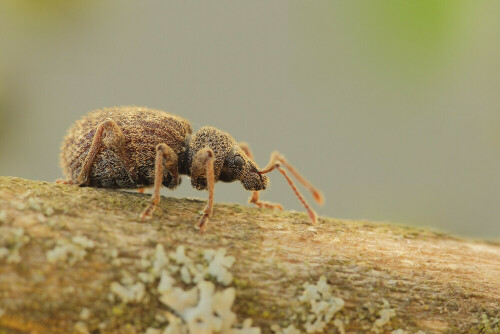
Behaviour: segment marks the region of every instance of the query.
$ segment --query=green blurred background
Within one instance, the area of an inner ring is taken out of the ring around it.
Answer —
[[[326,194],[326,205],[317,209],[320,214],[336,217],[396,222],[434,227],[457,234],[495,239],[500,238],[500,19],[500,2],[486,1],[236,1],[136,1],[0,0],[0,174],[51,181],[63,176],[58,165],[59,146],[67,128],[78,118],[89,111],[100,107],[131,104],[163,109],[189,118],[196,129],[204,125],[212,125],[227,131],[237,139],[251,143],[259,165],[265,165],[272,150],[278,150]],[[284,180],[278,173],[272,175],[272,188],[264,193],[264,200],[280,202],[288,209],[303,210]],[[216,184],[216,200],[244,203],[249,195],[239,184]],[[206,193],[196,192],[185,179],[179,190],[168,195],[206,198]]]

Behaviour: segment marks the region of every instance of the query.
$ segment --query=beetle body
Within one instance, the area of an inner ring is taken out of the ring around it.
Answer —
[[[322,202],[322,195],[311,185],[278,153],[274,152],[267,167],[261,170],[254,161],[249,147],[243,143],[238,143],[227,133],[210,126],[203,127],[193,134],[191,125],[186,119],[160,110],[138,107],[116,107],[93,111],[73,125],[64,139],[61,149],[61,165],[66,178],[63,183],[84,186],[111,188],[142,188],[154,185],[154,190],[150,204],[141,215],[141,221],[151,218],[153,212],[160,199],[160,185],[173,189],[180,184],[182,174],[189,176],[193,187],[199,190],[207,189],[209,193],[209,201],[198,226],[203,229],[212,211],[213,203],[214,184],[218,181],[229,182],[240,181],[244,188],[253,192],[249,201],[257,206],[282,209],[280,205],[260,201],[258,192],[267,188],[269,180],[266,174],[276,168],[285,176],[295,192],[308,211],[311,220],[315,223],[316,215],[303,199],[291,180],[280,166],[280,162],[304,185],[312,191],[316,202]]]
[[[188,139],[192,132],[191,124],[186,120],[178,116],[157,110],[133,107],[124,107],[98,110],[92,112],[77,122],[70,128],[61,148],[61,165],[66,178],[71,180],[75,183],[90,149],[98,125],[108,119],[113,119],[123,132],[126,150],[135,172],[128,173],[123,163],[115,152],[105,147],[100,148],[90,172],[88,186],[108,188],[140,188],[149,186],[154,184],[155,161],[155,149],[158,144],[164,143],[171,147],[176,154],[180,156],[180,161],[184,161],[188,146]],[[165,169],[163,185],[172,187],[169,183],[169,173]],[[135,177],[128,174],[135,174]]]

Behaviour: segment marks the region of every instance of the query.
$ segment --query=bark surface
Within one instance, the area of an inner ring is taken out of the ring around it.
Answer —
[[[307,214],[275,211],[232,204],[216,203],[213,216],[205,234],[200,234],[194,227],[206,201],[163,197],[151,221],[140,223],[138,217],[149,201],[150,195],[103,189],[86,188],[0,176],[0,333],[145,333],[148,328],[165,328],[165,321],[160,314],[169,309],[158,300],[156,292],[157,280],[144,282],[146,296],[139,302],[123,302],[110,291],[111,282],[124,282],[126,276],[139,283],[158,244],[162,244],[168,254],[182,244],[194,258],[205,249],[226,249],[236,260],[230,271],[235,278],[230,286],[236,288],[236,298],[232,308],[241,321],[248,318],[265,333],[271,333],[271,325],[296,326],[301,332],[312,308],[299,300],[304,290],[304,283],[316,284],[321,276],[325,277],[335,297],[345,300],[344,306],[327,325],[323,332],[337,333],[343,325],[347,333],[368,332],[390,333],[399,329],[412,333],[500,333],[500,243],[463,239],[424,229],[391,224],[321,218],[316,226],[310,225]],[[84,253],[68,252],[62,259],[50,251],[72,243]],[[383,318],[384,309],[395,310],[386,323],[378,327],[374,324]],[[75,236],[83,237],[84,242],[76,240]]]

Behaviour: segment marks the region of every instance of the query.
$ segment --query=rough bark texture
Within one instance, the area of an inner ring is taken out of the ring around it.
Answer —
[[[371,332],[383,309],[392,308],[396,315],[377,331],[389,333],[399,328],[413,334],[420,330],[426,333],[498,333],[500,312],[500,243],[467,240],[418,228],[389,224],[321,218],[316,226],[311,226],[304,213],[280,212],[217,202],[206,233],[202,235],[193,227],[206,202],[189,199],[163,198],[152,220],[144,224],[138,223],[138,216],[149,200],[149,195],[112,190],[76,187],[0,176],[0,247],[5,254],[0,255],[0,333],[144,333],[148,327],[161,327],[161,318],[157,314],[167,309],[154,294],[158,281],[146,283],[146,297],[140,302],[122,303],[110,293],[111,282],[123,280],[124,274],[135,278],[144,270],[144,258],[153,254],[156,244],[162,244],[167,252],[174,251],[178,245],[185,245],[188,254],[197,254],[204,249],[224,249],[237,259],[231,269],[234,279],[232,286],[236,288],[236,298],[233,308],[240,320],[248,318],[265,333],[271,333],[270,326],[276,324],[285,327],[291,324],[303,331],[304,318],[310,308],[299,301],[304,282],[315,284],[321,276],[325,276],[335,295],[345,301],[344,308],[334,317],[341,320],[347,333]],[[64,261],[48,261],[48,253],[59,244],[76,236],[84,236],[96,244],[79,255],[71,255]],[[339,328],[330,323],[323,331],[335,334]]]

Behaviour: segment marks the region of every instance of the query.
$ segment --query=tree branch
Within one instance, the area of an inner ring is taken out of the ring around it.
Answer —
[[[102,189],[84,188],[0,176],[0,333],[146,333],[156,333],[178,320],[187,329],[189,312],[177,305],[179,297],[169,304],[165,302],[174,291],[164,281],[163,290],[159,288],[162,270],[185,293],[193,288],[198,289],[190,308],[200,307],[203,289],[214,285],[215,291],[229,295],[233,286],[237,295],[231,309],[237,316],[232,328],[240,326],[247,317],[253,320],[253,328],[259,327],[263,333],[270,333],[272,324],[285,328],[292,325],[304,333],[317,319],[325,321],[321,330],[325,332],[390,332],[399,329],[412,333],[422,330],[426,333],[498,333],[500,312],[500,247],[498,243],[466,240],[419,228],[396,225],[323,218],[313,227],[304,213],[281,212],[216,202],[213,216],[204,235],[194,228],[205,202],[191,199],[162,198],[151,222],[140,223],[138,217],[149,201],[149,195]],[[312,307],[322,302],[332,310],[331,318]],[[228,252],[216,261],[214,252],[202,252],[209,249],[218,250],[223,248]],[[168,264],[161,262],[161,246],[169,257]],[[186,260],[181,258],[178,246],[185,246]],[[317,299],[304,291],[322,291]],[[230,256],[236,258],[232,267]]]

